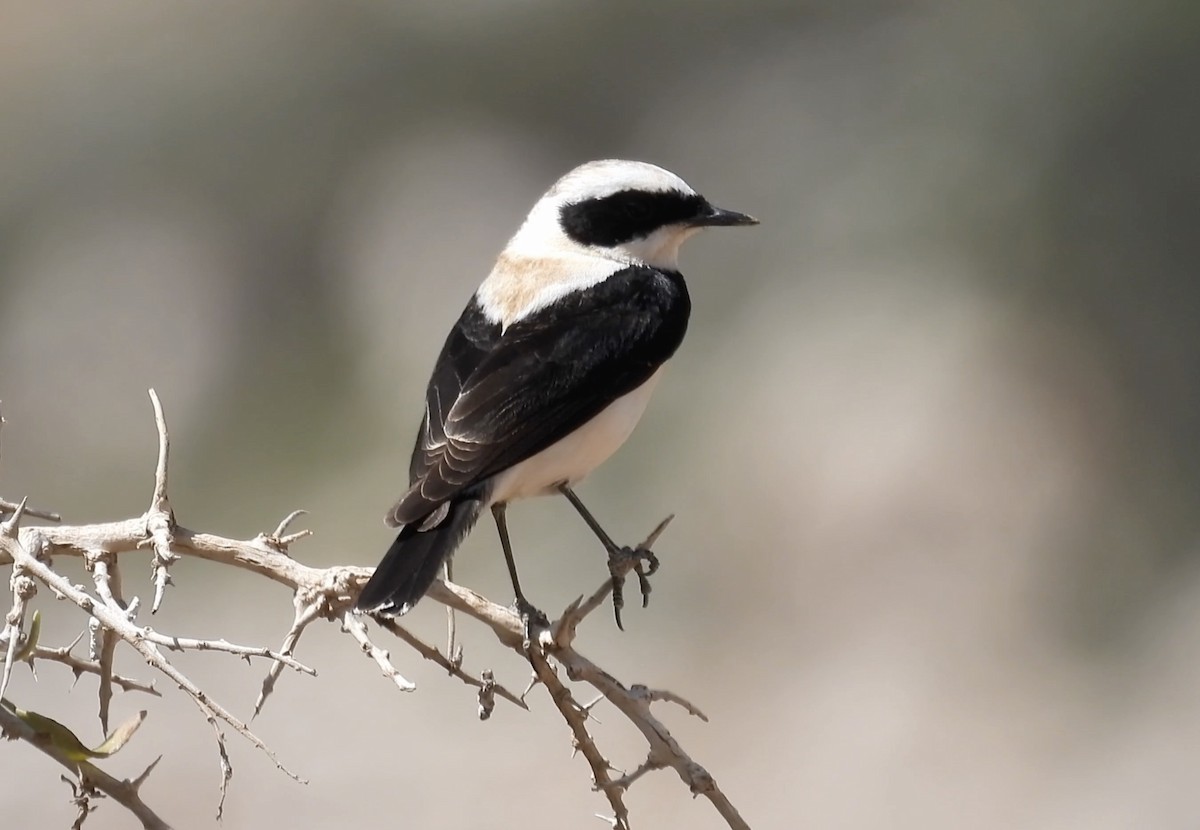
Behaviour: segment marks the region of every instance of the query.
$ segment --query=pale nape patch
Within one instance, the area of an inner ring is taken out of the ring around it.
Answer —
[[[539,199],[505,249],[476,294],[486,318],[504,327],[574,291],[591,287],[626,266],[641,265],[663,270],[677,271],[679,246],[698,229],[681,224],[663,227],[648,236],[610,247],[580,246],[563,232],[559,216],[564,205],[581,200],[599,198],[624,190],[633,189],[655,192],[674,191],[691,195],[696,192],[675,174],[652,164],[611,159],[586,163],[566,174]]]
[[[500,323],[503,328],[575,290],[580,290],[599,283],[623,267],[621,262],[592,255],[582,249],[577,253],[557,253],[551,256],[533,257],[507,251],[500,255],[491,273],[480,286],[477,296],[482,311],[489,321]]]
[[[557,224],[557,211],[552,225],[545,222],[540,204],[498,258],[493,270],[480,286],[476,296],[487,319],[506,328],[514,322],[572,292],[593,286],[627,266],[640,265],[662,270],[677,271],[679,250],[682,243],[701,229],[677,224],[661,228],[648,236],[609,248],[583,247],[568,239]]]

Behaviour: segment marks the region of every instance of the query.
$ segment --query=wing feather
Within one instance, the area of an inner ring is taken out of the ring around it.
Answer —
[[[550,446],[587,422],[611,403],[641,385],[675,352],[686,330],[691,303],[680,275],[631,265],[586,290],[574,292],[512,324],[493,340],[476,339],[470,371],[462,350],[440,357],[427,394],[427,411],[411,466],[412,486],[388,516],[393,523],[402,524],[422,519],[448,499]]]

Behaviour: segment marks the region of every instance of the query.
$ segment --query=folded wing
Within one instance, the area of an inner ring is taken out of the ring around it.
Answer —
[[[691,303],[680,275],[631,265],[586,290],[574,292],[512,324],[496,338],[476,337],[470,350],[450,335],[428,389],[426,418],[413,453],[411,487],[388,515],[389,523],[399,525],[426,520],[456,496],[559,441],[589,421],[611,403],[644,383],[676,350],[686,330]]]

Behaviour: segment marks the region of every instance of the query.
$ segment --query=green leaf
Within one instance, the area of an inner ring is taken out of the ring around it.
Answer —
[[[98,748],[88,749],[69,728],[52,719],[32,711],[20,709],[6,699],[0,699],[0,703],[11,711],[39,736],[47,740],[71,760],[79,762],[91,759],[108,757],[120,750],[130,739],[140,726],[147,713],[144,709],[127,720],[114,730]]]
[[[124,722],[113,731],[99,747],[92,751],[93,757],[107,757],[119,751],[131,738],[140,726],[147,714],[146,710],[141,710]]]

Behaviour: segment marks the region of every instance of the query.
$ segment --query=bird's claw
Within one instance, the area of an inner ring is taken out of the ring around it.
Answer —
[[[545,613],[534,606],[522,597],[518,597],[515,603],[516,610],[520,617],[522,625],[523,648],[527,651],[531,648],[532,644],[538,642],[540,633],[549,628],[549,620]]]
[[[637,574],[642,600],[642,608],[647,607],[652,587],[648,578],[658,570],[660,563],[657,557],[649,547],[644,544],[635,548],[625,547],[610,551],[608,564],[612,582],[612,593],[615,622],[620,630],[624,630],[621,615],[624,604],[623,588],[627,574],[632,570]]]

